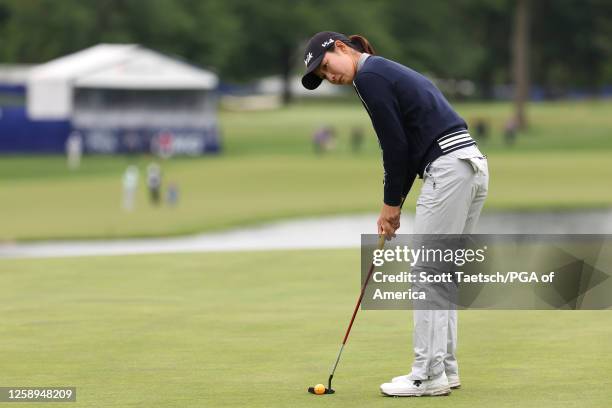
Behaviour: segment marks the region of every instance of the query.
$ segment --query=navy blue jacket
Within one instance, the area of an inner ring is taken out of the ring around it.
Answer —
[[[355,76],[353,84],[372,121],[382,150],[384,173],[384,202],[388,205],[397,206],[408,193],[417,175],[422,178],[425,167],[438,157],[449,152],[475,143],[467,131],[467,124],[453,109],[442,94],[431,81],[417,72],[400,64],[379,56],[369,56]]]

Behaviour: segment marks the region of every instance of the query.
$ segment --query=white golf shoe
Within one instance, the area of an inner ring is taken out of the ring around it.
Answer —
[[[461,386],[460,380],[458,374],[447,374],[448,384],[449,382],[449,387],[452,389],[459,389]],[[410,381],[409,379],[409,375],[401,375],[403,376],[399,376],[392,378],[391,382],[406,381]]]
[[[449,395],[451,392],[448,379],[445,373],[442,373],[441,375],[430,380],[407,380],[405,377],[394,382],[385,383],[380,386],[381,391],[384,395],[391,396],[438,396]]]
[[[460,380],[458,374],[450,374],[452,375],[447,375],[448,382],[451,389],[459,389],[461,386]]]

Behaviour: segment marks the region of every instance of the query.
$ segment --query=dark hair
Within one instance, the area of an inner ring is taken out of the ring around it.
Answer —
[[[373,47],[366,38],[360,35],[351,35],[347,37],[350,39],[350,43],[346,45],[360,52],[364,52],[373,55],[377,55]]]

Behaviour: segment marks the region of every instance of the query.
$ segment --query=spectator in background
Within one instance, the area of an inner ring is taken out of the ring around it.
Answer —
[[[335,149],[334,135],[334,131],[333,127],[329,126],[321,126],[313,135],[314,148],[316,154],[321,154],[328,151]]]
[[[66,141],[65,147],[66,151],[68,168],[71,170],[75,170],[79,168],[81,160],[82,152],[82,138],[81,134],[77,131],[72,131]]]
[[[161,182],[162,182],[161,177],[162,179],[161,169],[158,163],[152,161],[147,167],[147,183],[149,191],[150,200],[152,204],[157,206],[160,202]]]
[[[351,148],[353,153],[359,153],[361,150],[364,138],[364,132],[363,127],[359,126],[356,126],[352,128],[350,142],[351,140]]]
[[[170,182],[168,185],[166,197],[166,201],[169,206],[173,207],[177,205],[178,203],[179,196],[179,192],[178,185],[174,182]]]
[[[479,118],[474,121],[474,124],[475,136],[478,141],[484,142],[488,139],[489,135],[489,127],[488,123],[485,119]]]
[[[506,146],[512,146],[515,142],[517,134],[518,128],[518,121],[513,117],[506,122],[504,130],[504,138]]]
[[[133,165],[129,165],[123,175],[123,195],[122,208],[126,211],[131,211],[134,209],[135,199],[136,194],[138,185],[139,173],[137,166]]]

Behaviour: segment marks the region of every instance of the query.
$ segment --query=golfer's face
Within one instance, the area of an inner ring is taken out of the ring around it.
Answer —
[[[345,53],[337,51],[326,52],[324,58],[315,72],[315,74],[322,78],[327,80],[331,83],[337,85],[343,85],[352,83],[355,73],[353,64],[351,58]]]

